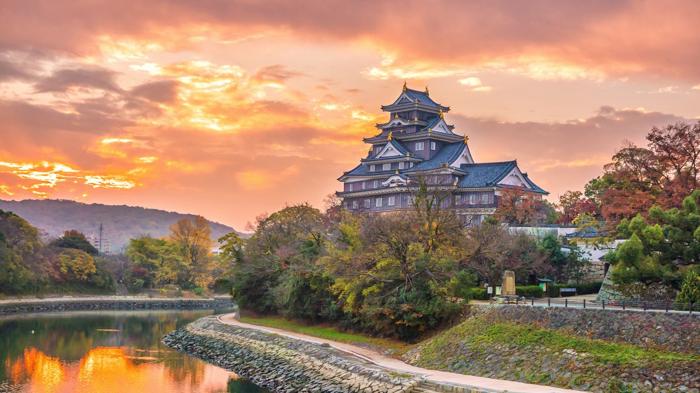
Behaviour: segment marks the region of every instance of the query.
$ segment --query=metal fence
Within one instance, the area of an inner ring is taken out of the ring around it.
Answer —
[[[599,301],[583,299],[584,300],[563,298],[518,298],[504,302],[508,304],[526,305],[542,307],[556,307],[586,309],[619,310],[647,311],[662,312],[686,312],[690,314],[696,314],[700,316],[700,303],[680,303],[669,301],[649,301],[627,300],[619,300]]]

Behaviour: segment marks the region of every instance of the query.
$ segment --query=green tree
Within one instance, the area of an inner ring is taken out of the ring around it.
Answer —
[[[51,242],[51,245],[56,247],[63,248],[76,249],[81,250],[93,256],[98,254],[98,250],[86,239],[85,235],[80,232],[75,230],[64,231],[64,235],[58,238]]]
[[[700,302],[700,277],[695,270],[689,269],[685,275],[682,283],[681,288],[676,298],[676,302],[685,305],[693,304],[697,306]]]

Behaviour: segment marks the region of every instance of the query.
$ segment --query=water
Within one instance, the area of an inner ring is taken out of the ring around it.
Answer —
[[[40,314],[29,316],[7,317],[0,319],[0,392],[8,391],[46,393],[107,393],[111,392],[182,393],[213,393],[218,392],[259,393],[263,390],[225,370],[167,348],[159,342],[163,335],[196,319],[213,313],[209,311],[116,311],[112,312],[84,312]]]

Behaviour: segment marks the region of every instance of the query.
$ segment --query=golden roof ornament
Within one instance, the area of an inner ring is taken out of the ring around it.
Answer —
[[[429,90],[427,84],[425,87],[425,92],[426,96],[429,96]]]
[[[393,139],[393,131],[390,131],[387,137],[387,140],[390,141]]]
[[[469,140],[469,136],[468,135],[464,135],[464,143],[467,144]]]
[[[404,81],[403,88],[403,92],[406,92],[407,90],[407,85],[406,81]]]
[[[444,113],[441,109],[439,112],[439,117],[442,119],[444,119]]]

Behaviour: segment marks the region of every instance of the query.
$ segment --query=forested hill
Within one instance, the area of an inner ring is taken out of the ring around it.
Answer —
[[[83,233],[87,236],[97,235],[101,222],[103,226],[103,237],[109,241],[113,252],[118,252],[128,243],[129,239],[142,235],[149,235],[153,237],[163,237],[169,234],[171,225],[177,221],[184,218],[192,219],[194,215],[133,206],[119,205],[88,204],[67,200],[33,200],[11,201],[0,200],[0,210],[11,211],[25,219],[50,237],[59,237],[65,230],[75,229]],[[212,232],[212,239],[214,240],[234,230],[230,227],[216,222],[209,221]]]

